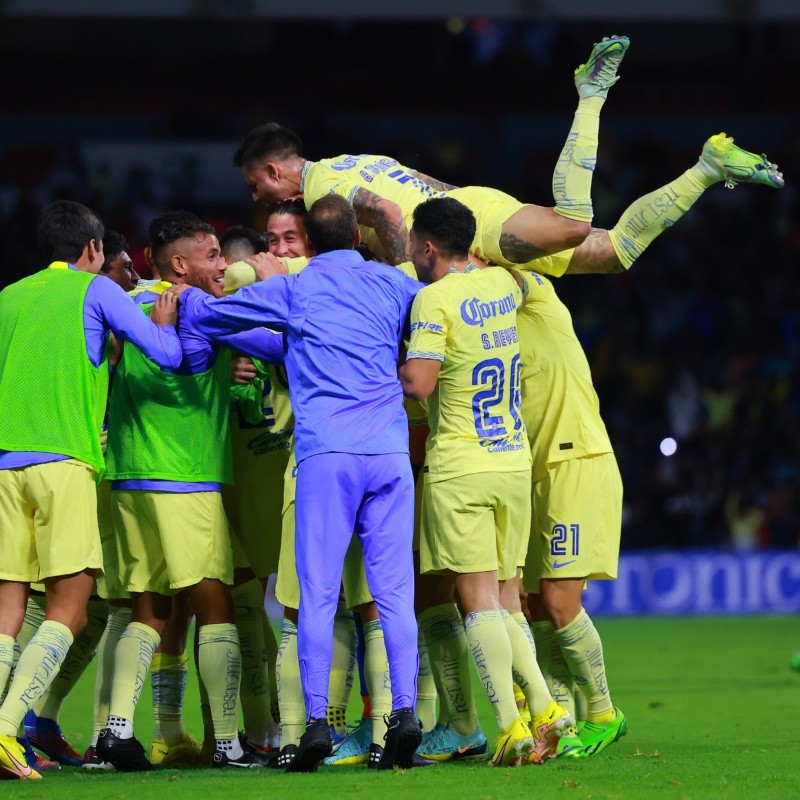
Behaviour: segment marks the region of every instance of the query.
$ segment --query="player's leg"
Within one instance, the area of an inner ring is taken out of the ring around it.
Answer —
[[[327,716],[332,736],[337,747],[343,741],[347,733],[346,713],[352,689],[355,670],[356,652],[356,635],[353,613],[344,601],[340,601],[337,607],[334,623],[334,648],[331,667]]]
[[[327,722],[328,688],[333,649],[333,623],[341,585],[343,564],[355,522],[356,513],[363,499],[363,468],[357,456],[328,453],[309,457],[298,467],[295,510],[296,522],[295,552],[301,599],[298,621],[298,656],[308,723],[293,762],[287,767],[287,771],[314,771],[322,759],[331,753],[333,744]],[[322,485],[328,487],[324,493],[319,490]]]
[[[111,600],[105,630],[97,648],[96,668],[93,705],[93,724],[91,741],[83,757],[83,766],[88,769],[114,769],[112,765],[96,754],[96,745],[100,732],[106,724],[108,719],[111,696],[116,647],[123,633],[131,621],[132,613],[130,599],[126,600]]]
[[[154,740],[151,747],[150,759],[152,763],[176,767],[198,765],[203,761],[199,743],[186,731],[183,714],[183,705],[188,671],[186,654],[188,632],[193,614],[187,591],[183,591],[172,597],[172,609],[158,648],[153,657],[150,672],[155,722]]]
[[[92,598],[87,605],[87,625],[75,639],[58,674],[43,697],[25,717],[25,733],[31,744],[55,762],[71,766],[81,766],[84,760],[70,745],[62,732],[58,719],[64,701],[90,663],[106,627],[108,612],[108,601]]]
[[[361,457],[367,476],[366,497],[359,510],[355,530],[361,542],[367,580],[379,612],[388,658],[392,692],[392,712],[387,719],[388,730],[378,768],[414,766],[414,753],[421,741],[422,732],[414,711],[416,703],[416,682],[419,665],[416,643],[418,632],[414,611],[414,569],[412,551],[414,520],[414,481],[408,457],[402,453]]]

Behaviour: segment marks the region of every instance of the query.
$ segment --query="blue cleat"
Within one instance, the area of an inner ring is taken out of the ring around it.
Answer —
[[[363,718],[355,725],[350,727],[347,734],[340,745],[334,753],[324,759],[323,763],[327,765],[344,766],[351,766],[368,762],[372,740],[372,721],[367,718]]]
[[[63,765],[79,767],[83,765],[83,759],[70,745],[65,738],[58,722],[54,720],[36,716],[33,711],[29,711],[24,718],[24,732],[32,746],[44,753],[48,758]]]
[[[485,757],[488,752],[488,740],[479,727],[471,734],[465,736],[459,734],[447,723],[437,723],[433,729],[424,734],[421,744],[417,749],[417,754],[426,759],[442,762]]]

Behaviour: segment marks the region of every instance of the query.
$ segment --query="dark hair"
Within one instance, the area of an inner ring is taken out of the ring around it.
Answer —
[[[258,253],[267,251],[267,245],[263,238],[252,228],[242,225],[236,225],[227,229],[219,238],[222,256],[227,260],[230,255],[235,252],[237,257],[233,260],[240,260]]]
[[[104,226],[96,214],[89,208],[77,202],[66,200],[59,200],[50,204],[40,215],[37,227],[37,236],[38,244],[44,256],[52,261],[65,261],[73,263],[79,259],[92,238],[99,248],[104,234]]]
[[[157,217],[151,222],[148,232],[152,258],[155,261],[158,254],[169,244],[182,238],[190,238],[196,233],[215,234],[214,228],[191,212],[181,210],[166,213]]]
[[[328,194],[315,201],[309,210],[306,219],[306,224],[310,247],[318,254],[341,249],[353,249],[356,233],[358,227],[354,210],[344,198],[338,195]]]
[[[121,253],[129,249],[129,244],[123,235],[116,231],[110,230],[106,230],[103,237],[104,263],[100,270],[107,271],[110,267],[110,262]]]
[[[471,210],[455,198],[430,198],[416,207],[413,213],[413,222],[412,229],[420,236],[428,239],[433,242],[445,257],[462,257],[468,254],[475,236],[476,220]]]
[[[245,136],[241,144],[234,154],[233,162],[236,167],[248,166],[267,157],[275,157],[283,160],[294,155],[300,155],[302,151],[302,143],[298,135],[291,130],[277,123],[272,122],[261,125],[249,131]]]
[[[301,217],[305,220],[307,212],[303,198],[297,198],[295,199],[290,199],[278,202],[270,205],[267,210],[267,223],[273,215],[291,215]]]

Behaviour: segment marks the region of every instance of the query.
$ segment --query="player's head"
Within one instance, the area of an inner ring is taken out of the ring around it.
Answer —
[[[41,214],[37,226],[37,240],[43,255],[51,261],[66,261],[85,271],[97,273],[104,262],[103,244],[104,226],[95,213],[87,207],[74,201],[59,200],[50,204]]]
[[[265,230],[269,252],[279,257],[308,257],[313,254],[310,249],[306,224],[307,211],[302,199],[294,199],[281,202],[270,206]]]
[[[128,242],[122,234],[112,230],[106,230],[103,237],[104,262],[99,274],[105,275],[119,285],[127,292],[134,289],[139,278],[134,268],[130,257],[127,251],[129,247]]]
[[[432,198],[422,203],[415,208],[413,215],[413,223],[409,234],[411,259],[421,281],[429,283],[435,280],[435,267],[442,262],[466,260],[476,232],[476,221],[471,209],[453,198]]]
[[[152,257],[159,270],[161,277],[179,284],[193,286],[215,296],[223,296],[223,282],[227,265],[220,253],[220,246],[213,227],[195,216],[186,212],[174,212],[155,219],[150,227],[150,244]]]
[[[250,189],[253,201],[270,204],[300,196],[300,168],[302,164],[302,144],[300,138],[292,130],[273,122],[258,126],[247,133],[242,143],[234,154],[233,161],[236,166],[241,168],[244,177]]]
[[[221,253],[227,264],[229,264],[249,258],[258,253],[267,252],[267,245],[264,239],[252,228],[242,225],[236,225],[227,229],[219,238]]]
[[[360,242],[360,236],[354,210],[346,200],[340,196],[331,194],[324,196],[313,203],[307,214],[306,223],[310,247],[318,254],[340,249],[354,249]]]

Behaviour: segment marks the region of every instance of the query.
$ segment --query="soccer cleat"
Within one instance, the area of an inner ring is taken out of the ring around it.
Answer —
[[[83,762],[82,758],[70,745],[65,738],[58,722],[54,720],[36,716],[33,711],[29,711],[24,718],[24,729],[25,735],[30,741],[31,745],[47,755],[52,760],[68,766],[81,766]]]
[[[625,36],[613,36],[604,38],[601,42],[595,44],[587,62],[576,68],[574,75],[575,84],[581,99],[596,96],[607,97],[608,89],[618,81],[617,70],[630,44],[629,38]]]
[[[422,728],[412,708],[400,708],[383,718],[387,727],[387,731],[384,737],[385,743],[384,750],[380,758],[378,769],[388,769],[394,766],[402,768],[411,768],[414,764],[414,755],[422,740]]]
[[[386,761],[384,757],[384,748],[379,745],[372,743],[369,747],[369,752],[367,764],[369,769],[385,770],[392,768],[392,765],[386,766]],[[410,767],[422,767],[435,765],[439,762],[424,758],[418,754],[414,753],[411,758]]]
[[[793,671],[800,672],[800,650],[799,652],[794,653],[790,660],[790,667]]]
[[[106,727],[100,731],[96,747],[97,755],[114,766],[119,772],[129,772],[150,771],[154,768],[147,758],[143,746],[135,737],[121,738],[110,728]]]
[[[597,723],[585,721],[579,723],[578,728],[580,738],[583,743],[582,757],[588,757],[596,755],[608,746],[626,735],[628,727],[626,717],[619,708],[615,707],[615,720],[610,723]]]
[[[194,767],[209,763],[211,759],[204,758],[201,746],[192,736],[186,734],[179,743],[168,745],[163,739],[155,739],[152,744],[150,754],[150,760],[152,764],[166,767],[181,768]]]
[[[552,756],[554,758],[574,758],[581,757],[585,745],[578,735],[577,728],[569,730],[559,738],[558,743]]]
[[[266,754],[258,752],[254,747],[247,743],[242,746],[243,754],[236,758],[232,758],[223,751],[217,749],[214,754],[212,763],[215,768],[230,768],[239,769],[262,768],[270,765],[270,759]]]
[[[82,767],[87,770],[110,771],[115,771],[114,766],[97,755],[96,748],[93,744],[87,748],[87,749],[84,755]]]
[[[0,779],[18,779],[22,780],[41,779],[40,773],[27,764],[24,751],[22,747],[13,736],[0,736]]]
[[[724,183],[725,187],[731,189],[738,183],[760,184],[774,188],[783,188],[784,179],[776,164],[770,162],[765,154],[757,155],[735,146],[733,138],[722,132],[709,138],[704,144],[699,162],[700,167],[708,176]]]
[[[29,766],[38,771],[53,771],[60,770],[61,766],[57,762],[49,760],[41,756],[33,749],[28,738],[24,736],[22,737],[17,737],[17,741],[23,749],[26,762]]]
[[[279,752],[276,758],[272,759],[268,765],[270,768],[277,769],[285,769],[292,764],[297,753],[298,749],[297,745],[290,744],[283,747]]]
[[[372,723],[370,718],[363,718],[355,725],[350,727],[346,736],[338,748],[329,756],[324,759],[325,765],[350,766],[367,762],[370,752],[370,745],[372,741]]]
[[[534,747],[529,756],[529,763],[540,764],[546,760],[557,755],[559,742],[562,736],[567,737],[577,737],[577,731],[573,718],[562,706],[551,700],[544,711],[534,716],[530,728],[533,737]]]
[[[485,756],[488,752],[488,741],[479,726],[472,734],[462,735],[456,732],[450,724],[437,722],[433,729],[425,733],[417,752],[423,758],[440,762],[477,758]]]
[[[528,755],[533,747],[533,739],[530,731],[521,718],[517,717],[508,727],[501,732],[495,741],[493,755],[489,763],[491,767],[508,766],[520,766],[527,763]]]
[[[293,760],[286,768],[287,772],[315,772],[319,764],[324,758],[331,755],[333,745],[327,720],[324,718],[312,719],[308,722],[306,729],[300,740],[300,744]]]

